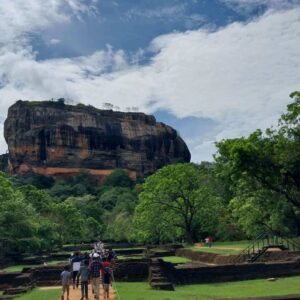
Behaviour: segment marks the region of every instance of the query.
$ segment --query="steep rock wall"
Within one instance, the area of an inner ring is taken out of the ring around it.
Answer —
[[[62,177],[70,175],[75,175],[83,171],[87,171],[99,177],[105,176],[117,168],[123,168],[131,171],[131,176],[151,174],[157,169],[169,163],[190,161],[190,153],[185,143],[174,129],[162,123],[158,123],[153,116],[140,113],[132,113],[116,112],[109,110],[100,110],[90,106],[79,105],[73,106],[62,103],[49,101],[39,102],[19,101],[9,108],[4,128],[4,134],[9,148],[9,170],[14,174],[22,175],[30,172],[57,177]]]

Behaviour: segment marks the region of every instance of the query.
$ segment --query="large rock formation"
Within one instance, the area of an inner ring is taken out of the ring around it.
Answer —
[[[9,108],[8,116],[5,122],[4,133],[9,148],[9,169],[12,173],[21,175],[32,172],[55,177],[59,177],[67,175],[75,175],[86,170],[96,176],[102,177],[111,173],[114,168],[128,169],[133,177],[137,174],[144,175],[151,174],[157,169],[169,163],[190,161],[190,153],[185,143],[174,129],[162,123],[158,123],[153,116],[140,113],[132,113],[116,112],[109,110],[100,110],[93,107],[80,104],[76,106],[67,105],[62,102],[45,101],[40,102],[18,101]]]

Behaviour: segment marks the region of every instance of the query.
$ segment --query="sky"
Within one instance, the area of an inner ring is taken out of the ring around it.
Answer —
[[[300,0],[47,0],[0,0],[0,131],[3,132],[3,125],[9,107],[17,100],[41,100],[65,98],[71,103],[79,102],[101,108],[106,101],[125,112],[136,106],[139,111],[155,115],[156,119],[177,129],[189,147],[193,162],[212,161],[216,142],[226,138],[234,138],[247,135],[258,128],[264,129],[276,124],[279,117],[291,101],[288,94],[300,88]],[[2,132],[0,138],[0,154],[8,151]]]

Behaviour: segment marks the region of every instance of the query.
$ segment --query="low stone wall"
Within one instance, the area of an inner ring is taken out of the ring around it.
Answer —
[[[59,285],[60,283],[60,275],[63,270],[63,267],[59,266],[40,266],[42,267],[38,267],[31,269],[32,275],[33,273],[33,278],[37,285],[40,286],[55,285],[55,284]]]
[[[225,265],[205,267],[197,267],[181,265],[174,267],[170,267],[170,263],[165,265],[173,275],[176,284],[193,284],[217,282],[235,281],[274,277],[278,277],[296,275],[300,275],[300,262],[282,262],[280,263],[257,263],[247,264]]]
[[[92,251],[90,250],[94,248],[94,245],[92,244],[83,244],[79,245],[74,245],[66,246],[66,245],[61,248],[65,251],[73,252],[80,251]]]
[[[135,248],[131,249],[118,249],[120,250],[116,249],[115,251],[117,255],[130,255],[143,254],[144,252],[144,248]]]
[[[160,251],[155,251],[153,256],[156,257],[162,257],[171,256],[175,256],[175,250],[169,250],[163,251],[164,250]]]
[[[159,245],[157,248],[169,251],[176,251],[174,250],[179,249],[183,248],[183,245],[182,244],[167,244],[163,245]]]
[[[204,263],[219,265],[226,265],[230,264],[241,263],[244,261],[241,256],[240,261],[236,261],[237,255],[224,255],[212,253],[204,252],[199,252],[187,249],[177,249],[175,255],[185,257],[194,261],[198,261]],[[285,262],[291,261],[295,261],[300,260],[300,251],[268,251],[258,259],[258,262],[264,262],[287,261]]]
[[[8,272],[10,273],[0,273],[0,288],[2,289],[12,285],[12,283],[16,277],[20,275],[22,273],[18,272],[20,273],[12,272]]]
[[[111,248],[117,250],[115,249],[126,248],[142,248],[145,246],[142,244],[136,244],[124,243],[126,242],[122,243],[116,243],[108,242],[104,242],[105,248]]]
[[[258,261],[262,262],[273,261],[300,261],[300,251],[267,251]]]
[[[115,280],[120,281],[124,281],[135,282],[144,281],[148,279],[148,273],[151,260],[147,259],[143,259],[139,260],[133,259],[131,260],[126,260],[118,261],[114,264],[114,268],[113,266]]]
[[[215,266],[201,266],[194,264],[188,264],[176,265],[161,261],[164,270],[173,283],[178,284],[193,284],[217,282],[236,281],[263,278],[288,276],[293,275],[300,275],[300,261],[268,263],[236,264],[227,264]],[[34,282],[39,286],[60,285],[60,275],[64,266],[39,266],[25,271],[21,273],[0,273],[0,285],[7,286],[18,286],[26,284],[30,282]],[[148,279],[149,269],[151,263],[150,259],[130,259],[117,261],[113,264],[114,276],[116,281],[134,282],[145,281]]]
[[[52,259],[53,260],[68,260],[70,258],[70,254],[57,253],[53,253],[47,257],[47,261]]]
[[[180,249],[176,250],[176,256],[180,256],[185,257],[193,261],[197,261],[205,263],[221,265],[228,264],[233,264],[236,257],[236,255],[223,255],[212,253],[202,252],[198,252],[187,249]]]
[[[12,287],[27,286],[31,285],[33,281],[33,274],[31,273],[21,273],[13,279],[12,283]]]
[[[148,258],[161,257],[171,256],[175,256],[175,250],[157,250],[149,249],[145,249],[144,252],[144,256]]]
[[[150,260],[146,259],[137,260],[135,259],[126,260],[118,261],[114,263],[113,268],[115,280],[120,281],[125,281],[136,282],[143,281],[147,280],[148,276],[148,271],[150,263]],[[40,286],[55,285],[55,284],[60,285],[60,275],[63,269],[63,266],[42,266],[31,269],[33,275],[33,279],[39,287]]]

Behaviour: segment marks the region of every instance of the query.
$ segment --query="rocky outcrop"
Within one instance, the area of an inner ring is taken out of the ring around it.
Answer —
[[[7,172],[8,168],[8,154],[4,154],[0,155],[0,171]]]
[[[158,123],[153,116],[140,113],[127,113],[108,110],[101,110],[93,107],[80,104],[76,106],[66,105],[63,101],[57,102],[51,101],[37,102],[23,101],[19,100],[9,109],[4,128],[4,134],[8,145],[9,155],[8,163],[10,172],[21,175],[32,172],[55,177],[74,175],[86,171],[100,178],[109,174],[116,168],[123,168],[131,171],[131,176],[151,174],[157,169],[169,163],[190,162],[190,153],[185,143],[174,129],[162,123]]]

